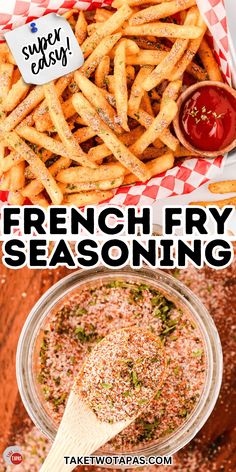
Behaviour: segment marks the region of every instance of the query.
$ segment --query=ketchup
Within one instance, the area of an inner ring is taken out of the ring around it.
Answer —
[[[217,86],[202,86],[193,93],[182,105],[180,112],[180,126],[185,138],[191,145],[200,150],[205,151],[219,151],[231,144],[236,137],[236,99],[228,91]]]

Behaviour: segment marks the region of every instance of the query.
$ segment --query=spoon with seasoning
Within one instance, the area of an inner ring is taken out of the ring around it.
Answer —
[[[96,345],[86,359],[78,377],[74,379],[74,383],[68,399],[64,414],[54,442],[48,456],[40,470],[42,472],[60,472],[73,470],[77,464],[66,465],[65,456],[81,457],[90,455],[128,426],[139,416],[152,400],[164,381],[166,364],[163,346],[159,338],[148,331],[131,327],[112,332]]]

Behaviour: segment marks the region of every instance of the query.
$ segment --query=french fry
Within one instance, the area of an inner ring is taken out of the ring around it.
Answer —
[[[174,151],[178,148],[179,142],[172,134],[168,128],[167,128],[160,134],[159,138],[155,139],[153,142],[154,146],[158,148],[163,147],[163,142],[169,148],[173,151]],[[133,113],[129,110],[128,109],[129,116],[138,121],[141,125],[147,129],[153,124],[154,120],[154,118],[149,114],[145,111],[139,108],[138,112],[134,113]]]
[[[22,189],[23,186],[24,188],[25,182],[25,177],[24,173],[25,167],[25,161],[23,161],[11,168],[9,172],[10,179],[9,188],[10,191],[14,191]]]
[[[90,159],[96,162],[100,160],[98,159],[103,159],[111,155],[111,150],[104,144],[102,144],[97,146],[90,148],[88,155]],[[127,146],[128,146],[134,143],[143,132],[143,128],[140,126],[137,127],[130,132],[128,133],[124,133],[123,135],[119,136],[120,141],[126,145]]]
[[[56,182],[44,164],[41,160],[23,140],[18,136],[16,132],[13,131],[9,133],[4,137],[9,147],[13,149],[18,153],[24,156],[25,159],[34,170],[34,174],[43,185],[51,199],[53,204],[59,204],[62,202],[63,196]]]
[[[115,91],[114,79],[114,75],[111,75],[107,76],[107,84],[109,93],[114,95]]]
[[[154,114],[151,103],[148,93],[145,90],[142,98],[141,101],[141,108],[145,111],[150,115],[153,117],[154,117]]]
[[[84,42],[87,36],[87,27],[88,25],[83,11],[81,10],[78,17],[75,27],[75,35],[77,40],[80,46],[83,42]]]
[[[8,199],[7,199],[9,204],[12,205],[17,205],[22,206],[24,202],[25,199],[19,191],[10,191],[8,195]]]
[[[76,71],[74,76],[76,81],[84,96],[95,106],[98,113],[101,119],[112,129],[118,134],[122,132],[121,126],[116,123],[117,116],[113,107],[109,104],[99,88],[81,73],[78,71]]]
[[[74,13],[78,12],[78,10],[76,9],[70,9],[70,10],[65,12],[65,13],[62,14],[63,17],[69,20]]]
[[[96,22],[103,22],[107,20],[111,17],[113,13],[103,8],[97,8],[96,11],[94,18]]]
[[[48,136],[44,133],[42,133],[38,132],[35,128],[27,126],[22,126],[16,129],[18,135],[30,142],[46,149],[52,153],[58,155],[69,158],[71,157],[71,153],[69,151],[63,143],[55,139]]]
[[[192,62],[187,66],[186,71],[193,76],[196,80],[200,81],[204,81],[209,79],[207,71],[194,62]]]
[[[229,181],[225,181],[217,182],[209,184],[208,189],[213,193],[217,193],[222,194],[227,193],[236,192],[236,180],[227,180]]]
[[[73,103],[78,112],[82,117],[93,129],[97,131],[97,134],[104,142],[111,151],[111,152],[121,163],[123,165],[138,177],[139,180],[144,181],[148,179],[149,173],[146,168],[144,164],[133,154],[127,149],[125,145],[121,142],[104,122],[100,118],[88,101],[84,98],[82,94],[75,94],[73,97]]]
[[[2,104],[3,100],[4,102],[5,97],[9,92],[11,87],[13,72],[14,68],[12,64],[11,64],[4,63],[0,64],[0,103]]]
[[[173,68],[176,63],[181,57],[187,47],[188,41],[179,39],[174,44],[170,52],[166,57],[151,73],[145,80],[143,85],[144,90],[148,91],[160,84],[164,79],[170,75]]]
[[[95,83],[97,86],[98,87],[102,88],[106,88],[106,80],[110,70],[110,58],[107,54],[107,56],[104,56],[101,61],[98,65],[95,72]]]
[[[202,39],[207,29],[207,27],[203,20],[201,16],[199,16],[198,25],[200,27],[201,31],[201,35],[196,39],[190,41],[187,51],[185,52],[183,56],[175,66],[173,70],[172,76],[172,80],[176,80],[180,79],[183,75],[188,66],[190,65],[195,55],[198,51],[202,41]]]
[[[181,2],[178,0],[172,0],[174,1],[164,2],[159,5],[149,7],[142,10],[136,13],[130,18],[129,23],[132,25],[137,25],[145,23],[149,23],[162,18],[168,17],[193,6],[196,4],[196,0],[182,0]]]
[[[64,201],[63,203],[67,205],[74,205],[80,207],[87,205],[97,204],[109,199],[113,196],[113,192],[108,190],[106,191],[98,191],[82,192],[69,195],[65,195]]]
[[[198,52],[199,55],[203,65],[205,68],[207,72],[209,79],[213,81],[218,81],[223,82],[223,80],[221,72],[214,55],[211,49],[208,44],[206,39],[203,39],[199,47]]]
[[[168,52],[171,49],[165,44],[163,44],[161,38],[160,38],[153,36],[154,40],[150,41],[148,38],[148,36],[142,36],[138,37],[135,37],[135,41],[136,43],[140,48],[141,49],[148,50],[152,50],[157,51],[155,50],[160,50]]]
[[[25,197],[31,198],[32,196],[36,196],[44,190],[44,187],[42,183],[36,179],[32,179],[30,183],[28,183],[25,187],[21,189],[21,194]],[[61,157],[50,166],[48,168],[50,174],[54,177],[62,170],[70,166],[71,162],[71,160],[67,158],[63,157]]]
[[[9,189],[10,183],[10,171],[6,171],[8,172],[3,173],[0,181],[0,190],[5,191],[7,191]]]
[[[90,23],[92,24],[88,24],[87,29],[87,33],[90,38],[91,34],[92,36],[94,32],[98,30],[101,24],[99,23]]]
[[[96,133],[92,128],[84,126],[83,128],[80,128],[76,131],[75,131],[73,135],[76,140],[79,144],[84,142],[96,136]]]
[[[179,94],[181,90],[182,84],[182,80],[177,80],[175,81],[171,81],[166,88],[163,93],[161,104],[161,107],[165,106],[165,102],[171,99],[175,101],[178,99]]]
[[[126,46],[125,42],[120,42],[116,50],[114,60],[114,92],[116,103],[117,113],[120,123],[124,130],[129,131],[127,112],[128,108],[128,94],[126,74]]]
[[[48,208],[49,207],[49,203],[47,199],[45,197],[43,193],[40,194],[36,196],[31,196],[31,202],[35,205],[36,205],[40,206],[44,208]]]
[[[9,91],[2,103],[2,106],[5,111],[9,112],[13,110],[25,96],[28,92],[30,88],[30,85],[25,83],[21,77],[12,87]]]
[[[163,131],[159,138],[163,144],[164,143],[170,150],[175,151],[177,150],[179,146],[179,142],[177,138],[173,135],[169,129],[168,127],[167,129]]]
[[[0,140],[0,178],[1,178],[4,171],[4,167],[5,153],[5,145],[3,140]],[[0,104],[0,116],[2,120],[5,119],[6,114],[2,111],[1,106]]]
[[[128,104],[129,110],[133,113],[137,112],[140,107],[140,105],[144,92],[143,87],[142,89],[142,84],[146,77],[152,72],[153,68],[152,66],[144,66],[142,67],[141,67],[135,79],[131,88],[131,90]]]
[[[127,65],[126,67],[126,71],[127,85],[129,86],[133,81],[135,77],[135,70],[134,66],[130,65]]]
[[[201,206],[206,207],[213,205],[220,207],[218,208],[223,208],[224,206],[231,205],[236,207],[236,197],[231,197],[233,198],[222,199],[224,200],[208,201],[190,202],[189,205],[197,206]]]
[[[67,184],[60,183],[59,186],[63,193],[64,194],[69,194],[87,191],[94,190],[109,190],[111,189],[120,187],[123,182],[124,178],[123,176],[110,180],[103,180],[95,182],[94,181],[88,182],[79,183]]]
[[[63,170],[58,173],[56,178],[59,182],[73,184],[75,181],[76,183],[83,182],[89,182],[93,181],[96,182],[100,180],[108,180],[118,178],[125,175],[125,168],[119,163],[109,163],[107,164],[103,164],[96,169],[92,169],[89,171],[85,168],[77,166],[78,167],[72,167],[68,169]]]
[[[187,47],[188,42],[185,38],[176,40],[171,49],[164,60],[157,66],[145,80],[143,86],[146,91],[150,90],[161,83],[163,79],[167,78],[168,76],[172,75],[171,72],[184,53]],[[184,26],[188,26],[195,23],[198,13],[197,9],[193,6],[188,12],[186,17]],[[200,33],[203,30],[199,29]],[[174,80],[173,76],[171,80]]]
[[[3,159],[2,164],[2,168],[4,172],[8,171],[9,170],[14,166],[24,161],[24,155],[19,155],[16,151],[12,151]],[[41,150],[36,151],[40,153],[40,157],[42,161],[42,162],[46,162],[51,156],[53,154],[45,149],[39,149]],[[22,132],[22,137],[24,137],[23,134]]]
[[[159,148],[157,148],[150,146],[139,156],[142,161],[149,161],[161,156],[166,152],[169,150],[165,147]]]
[[[129,39],[125,38],[122,38],[114,47],[110,54],[111,58],[114,58],[116,53],[117,49],[121,43],[125,43],[126,53],[126,55],[131,55],[138,54],[139,52],[139,47],[134,40]]]
[[[129,108],[128,111],[129,116],[135,120],[142,125],[146,129],[150,127],[153,122],[154,118],[145,111],[141,109],[138,110],[138,112],[134,112],[134,114]]]
[[[132,12],[128,5],[123,5],[119,10],[107,20],[101,24],[101,26],[88,38],[84,41],[81,47],[83,53],[85,58],[94,51],[94,50],[102,41],[106,37],[107,37],[119,29],[127,19],[131,16]]]
[[[152,177],[168,170],[172,168],[174,164],[174,158],[173,153],[169,152],[168,152],[148,162],[146,165],[149,170],[150,174]],[[132,174],[129,174],[125,176],[124,180],[124,184],[129,185],[134,183],[138,181],[137,180],[136,176]]]
[[[70,154],[72,159],[76,161],[83,166],[86,166],[92,168],[96,167],[96,164],[90,161],[87,156],[80,147],[76,141],[64,117],[60,101],[59,100],[56,89],[53,83],[48,83],[43,86],[46,100],[48,105],[50,116],[59,136],[65,146],[67,150]]]
[[[16,64],[15,60],[6,42],[0,44],[0,63],[8,63],[14,65]]]
[[[175,157],[178,158],[194,156],[199,157],[199,154],[197,153],[195,153],[189,150],[183,146],[179,146],[174,153]]]
[[[156,118],[154,118],[150,126],[136,142],[131,147],[132,152],[136,155],[142,154],[145,149],[158,138],[159,138],[165,129],[167,128],[174,118],[178,110],[176,102],[170,99],[169,101],[160,111]]]
[[[167,52],[159,50],[155,51],[151,50],[140,50],[138,54],[126,56],[126,64],[131,65],[135,65],[144,66],[146,65],[155,66],[161,63],[167,56]]]
[[[52,123],[47,104],[46,99],[45,99],[35,111],[33,115],[33,118],[36,125],[37,130],[42,132],[48,130],[52,125]],[[71,81],[73,76],[73,74],[68,74],[64,76],[60,78],[59,78],[55,86],[58,97],[62,94]]]
[[[117,33],[112,35],[104,37],[95,49],[89,56],[86,60],[82,67],[81,66],[80,71],[88,77],[94,72],[102,58],[110,52],[118,40],[121,38],[122,34],[121,33]]]
[[[0,123],[0,136],[5,136],[5,134],[12,130],[41,102],[44,98],[44,93],[43,86],[40,85],[35,87],[19,105],[6,117],[4,121]]]
[[[182,39],[194,39],[198,38],[201,34],[201,29],[197,26],[184,25],[180,25],[172,23],[156,22],[158,23],[153,23],[137,26],[129,26],[125,27],[123,33],[127,36],[147,36],[149,32],[152,35],[156,37],[160,37]]]
[[[64,102],[62,102],[62,109],[65,119],[68,119],[72,117],[76,114],[76,112],[73,106],[72,101],[72,97],[70,97]],[[51,123],[51,119],[50,117],[50,121]]]

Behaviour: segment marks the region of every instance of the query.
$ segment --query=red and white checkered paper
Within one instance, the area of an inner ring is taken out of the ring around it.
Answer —
[[[109,203],[121,205],[148,205],[159,199],[173,196],[186,194],[191,192],[210,180],[216,177],[223,167],[225,159],[222,155],[214,159],[197,158],[186,159],[179,163],[172,169],[158,176],[151,179],[145,183],[139,183],[132,186],[128,186],[118,189]],[[87,9],[91,10],[100,7],[104,7],[111,4],[112,0],[95,1],[91,0],[86,1],[66,0],[0,0],[0,41],[4,39],[4,33],[8,31],[47,14],[54,12],[63,13],[72,8]],[[196,0],[199,8],[208,26],[211,35],[211,39],[217,60],[228,83],[231,83],[230,58],[226,13],[224,5],[224,0]],[[7,201],[7,192],[0,192],[0,200]]]

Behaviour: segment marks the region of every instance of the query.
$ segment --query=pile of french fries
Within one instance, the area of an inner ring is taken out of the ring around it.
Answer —
[[[41,86],[31,86],[25,83],[6,44],[0,44],[0,189],[9,191],[9,203],[21,205],[28,199],[34,204],[43,206],[64,204],[80,206],[99,203],[112,197],[116,188],[139,181],[143,182],[173,167],[177,158],[189,156],[189,151],[181,146],[172,129],[172,122],[177,112],[177,99],[186,86],[184,80],[188,73],[195,81],[210,80],[222,81],[222,76],[213,54],[205,38],[207,29],[194,0],[114,0],[111,7],[88,12],[71,10],[64,15],[72,26],[85,58],[83,66],[73,73]]]

